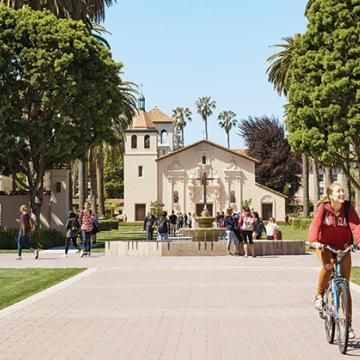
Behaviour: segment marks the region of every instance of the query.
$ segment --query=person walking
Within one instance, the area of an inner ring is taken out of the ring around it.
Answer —
[[[157,240],[160,241],[164,241],[168,240],[168,237],[170,229],[170,223],[168,218],[167,217],[167,213],[164,211],[162,215],[160,217],[157,222],[157,229],[158,233]]]
[[[93,230],[93,226],[94,216],[91,212],[90,209],[90,205],[87,201],[86,203],[85,201],[84,208],[81,212],[79,218],[79,222],[82,235],[82,242],[83,240],[82,248],[80,252],[80,257],[90,254],[91,241],[91,235]]]
[[[73,246],[77,247],[77,241],[76,241],[80,228],[80,226],[76,213],[72,211],[70,211],[68,215],[68,218],[65,227],[66,231],[65,250],[63,257],[67,258],[68,256],[68,251],[70,243],[72,242]]]
[[[345,200],[345,193],[341,184],[337,183],[332,183],[327,188],[325,197],[321,199],[309,228],[308,241],[316,247],[324,245],[328,245],[336,249],[344,250],[355,241],[356,245],[360,246],[360,220],[356,211],[350,202]],[[335,260],[332,254],[329,250],[322,250],[318,248],[316,251],[322,266],[320,272],[317,286],[317,290],[314,301],[314,305],[317,310],[321,310],[323,305],[323,296],[328,285],[331,274],[334,266]],[[349,281],[351,270],[351,254],[349,251],[341,261],[342,271],[344,277]],[[350,293],[349,294],[349,338],[356,338],[352,327],[352,309]]]
[[[22,255],[23,241],[25,240],[26,245],[28,249],[30,249],[33,253],[36,260],[39,256],[39,251],[32,246],[31,239],[31,233],[32,229],[35,229],[35,224],[33,220],[28,213],[26,205],[21,205],[19,210],[20,212],[20,216],[18,220],[19,225],[19,229],[17,245],[18,249],[18,255],[17,260],[22,260]]]
[[[154,215],[149,212],[148,213],[144,220],[144,231],[146,231],[147,235],[147,240],[153,240],[153,234],[154,228],[156,224],[156,219]]]
[[[253,257],[256,257],[253,240],[252,236],[254,229],[254,225],[255,219],[248,206],[243,206],[242,208],[242,212],[240,215],[239,222],[239,226],[241,230],[242,238],[244,242],[244,257],[248,257],[248,248],[250,245],[250,249]]]

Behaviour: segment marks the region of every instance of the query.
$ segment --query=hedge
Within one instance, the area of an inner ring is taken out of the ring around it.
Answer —
[[[119,221],[115,219],[107,219],[103,220],[99,220],[99,230],[101,231],[105,231],[114,229],[118,229],[119,227]]]
[[[293,218],[292,221],[292,227],[296,229],[299,229],[304,230],[308,229],[311,223],[312,219],[308,218]]]
[[[31,241],[33,245],[40,249],[46,249],[50,248],[64,245],[65,241],[65,235],[61,232],[57,230],[53,229],[38,229],[31,234]],[[18,229],[0,229],[0,249],[16,249],[17,247]],[[22,246],[26,247],[25,242]]]

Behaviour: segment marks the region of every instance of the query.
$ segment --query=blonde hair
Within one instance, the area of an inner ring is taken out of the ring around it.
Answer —
[[[343,188],[343,187],[340,183],[336,182],[334,182],[329,184],[326,190],[326,194],[321,198],[318,204],[318,205],[323,204],[330,202],[329,194],[330,195],[331,195],[336,187],[340,187]]]
[[[23,212],[27,210],[27,209],[26,205],[21,205],[19,209],[20,212]]]

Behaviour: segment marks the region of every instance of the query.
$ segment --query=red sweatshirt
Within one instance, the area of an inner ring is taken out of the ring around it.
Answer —
[[[349,225],[347,223],[344,212],[344,204],[342,207],[338,215],[336,216],[330,202],[325,204],[326,210],[325,210],[323,205],[318,206],[313,219],[309,228],[308,238],[310,243],[318,242],[332,246],[338,249],[344,250],[346,246],[345,245],[351,242],[351,232],[352,232],[355,242],[358,246],[360,243],[360,219],[352,205],[349,206],[348,217]]]

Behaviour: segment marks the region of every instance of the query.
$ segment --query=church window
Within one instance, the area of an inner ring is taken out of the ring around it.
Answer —
[[[138,177],[142,177],[143,175],[143,166],[138,166]]]
[[[236,203],[236,200],[235,191],[231,191],[230,194],[230,202],[232,203]]]
[[[207,162],[206,156],[204,156],[206,155],[202,156],[202,164],[204,164],[204,166]]]
[[[136,149],[137,147],[137,137],[136,135],[132,135],[131,138],[131,147],[132,149]]]
[[[145,135],[144,140],[144,148],[150,148],[150,137],[149,135]]]
[[[179,196],[178,191],[174,191],[173,196],[173,201],[174,203],[178,203],[179,201]]]
[[[162,130],[161,132],[160,143],[162,144],[166,144],[168,140],[168,134],[166,130]]]

